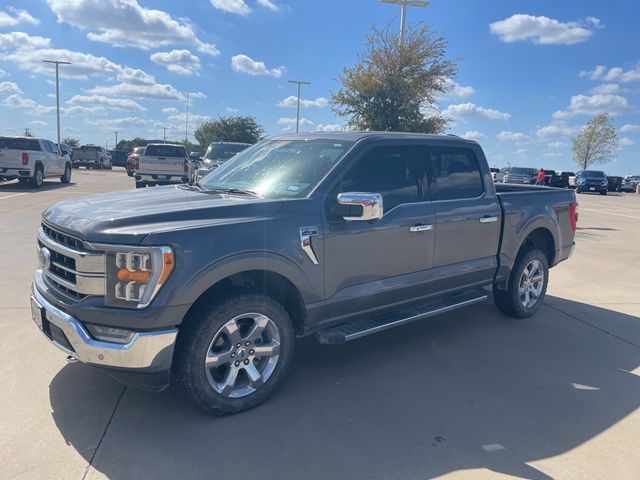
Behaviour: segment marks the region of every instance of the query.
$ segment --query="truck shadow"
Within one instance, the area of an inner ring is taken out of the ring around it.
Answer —
[[[548,297],[558,307],[545,305],[533,319],[517,321],[500,315],[490,304],[482,304],[335,347],[320,346],[311,338],[298,341],[296,359],[287,383],[270,401],[255,410],[227,418],[208,417],[193,408],[174,388],[158,395],[126,388],[95,458],[96,435],[89,432],[83,420],[99,392],[111,389],[117,397],[122,388],[98,371],[77,364],[64,367],[49,384],[53,418],[66,441],[108,478],[237,478],[349,478],[398,479],[429,478],[464,469],[484,469],[530,479],[552,478],[534,465],[536,461],[569,452],[616,424],[640,406],[640,347],[607,335],[560,312],[578,312],[634,326],[640,331],[640,318],[580,303]],[[576,478],[580,476],[581,465],[571,465]]]
[[[50,191],[76,185],[72,179],[70,183],[66,184],[61,183],[58,179],[48,179],[43,182],[41,187],[36,189],[31,187],[27,184],[23,184],[16,180],[10,181],[0,181],[0,193],[16,193],[31,192],[35,193],[45,191]]]

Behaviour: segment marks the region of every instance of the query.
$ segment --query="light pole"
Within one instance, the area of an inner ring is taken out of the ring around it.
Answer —
[[[188,90],[186,100],[186,113],[185,132],[185,146],[187,145],[188,139],[188,132],[189,112],[189,97],[190,93]]]
[[[400,44],[403,44],[405,26],[406,16],[406,9],[408,6],[419,7],[425,7],[429,5],[429,1],[419,0],[379,0],[383,3],[395,4],[401,6],[401,13],[400,36]]]
[[[115,133],[115,145],[114,149],[117,149],[118,141],[118,131],[113,132]]]
[[[65,64],[69,65],[72,62],[64,61],[60,61],[44,60],[42,62],[55,64],[56,78],[56,102],[57,124],[57,141],[58,147],[60,144],[60,122],[59,89],[59,64]]]
[[[289,80],[288,82],[291,83],[297,84],[297,106],[296,127],[296,133],[300,132],[299,131],[300,106],[300,101],[301,85],[303,84],[308,85],[312,83],[308,81]]]
[[[166,132],[168,128],[166,127],[162,127],[163,129],[163,140],[166,141]]]

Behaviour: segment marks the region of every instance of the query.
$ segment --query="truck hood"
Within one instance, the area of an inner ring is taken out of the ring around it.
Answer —
[[[238,195],[212,194],[172,185],[163,187],[157,187],[93,195],[68,200],[56,203],[43,213],[43,220],[52,227],[90,242],[107,243],[139,244],[147,234],[177,229],[194,228],[222,223],[240,223],[274,215],[284,202],[280,200],[271,200]]]

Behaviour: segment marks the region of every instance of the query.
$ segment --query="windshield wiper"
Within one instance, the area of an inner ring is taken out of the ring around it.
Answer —
[[[257,198],[263,198],[255,192],[250,190],[243,189],[237,188],[233,188],[215,187],[208,189],[201,188],[208,193],[221,193],[235,195],[240,195],[249,196]]]

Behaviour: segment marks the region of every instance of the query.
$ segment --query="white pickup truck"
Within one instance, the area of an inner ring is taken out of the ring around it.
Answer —
[[[173,144],[150,144],[146,146],[144,154],[139,157],[137,168],[134,175],[136,188],[140,188],[149,186],[175,184],[178,183],[187,183],[192,180],[193,172],[193,168],[188,153],[184,146]]]
[[[27,183],[34,188],[40,188],[45,178],[58,177],[62,183],[70,183],[72,167],[70,159],[62,155],[57,145],[49,140],[26,137],[0,137],[0,179],[11,180],[17,179],[22,183]]]

